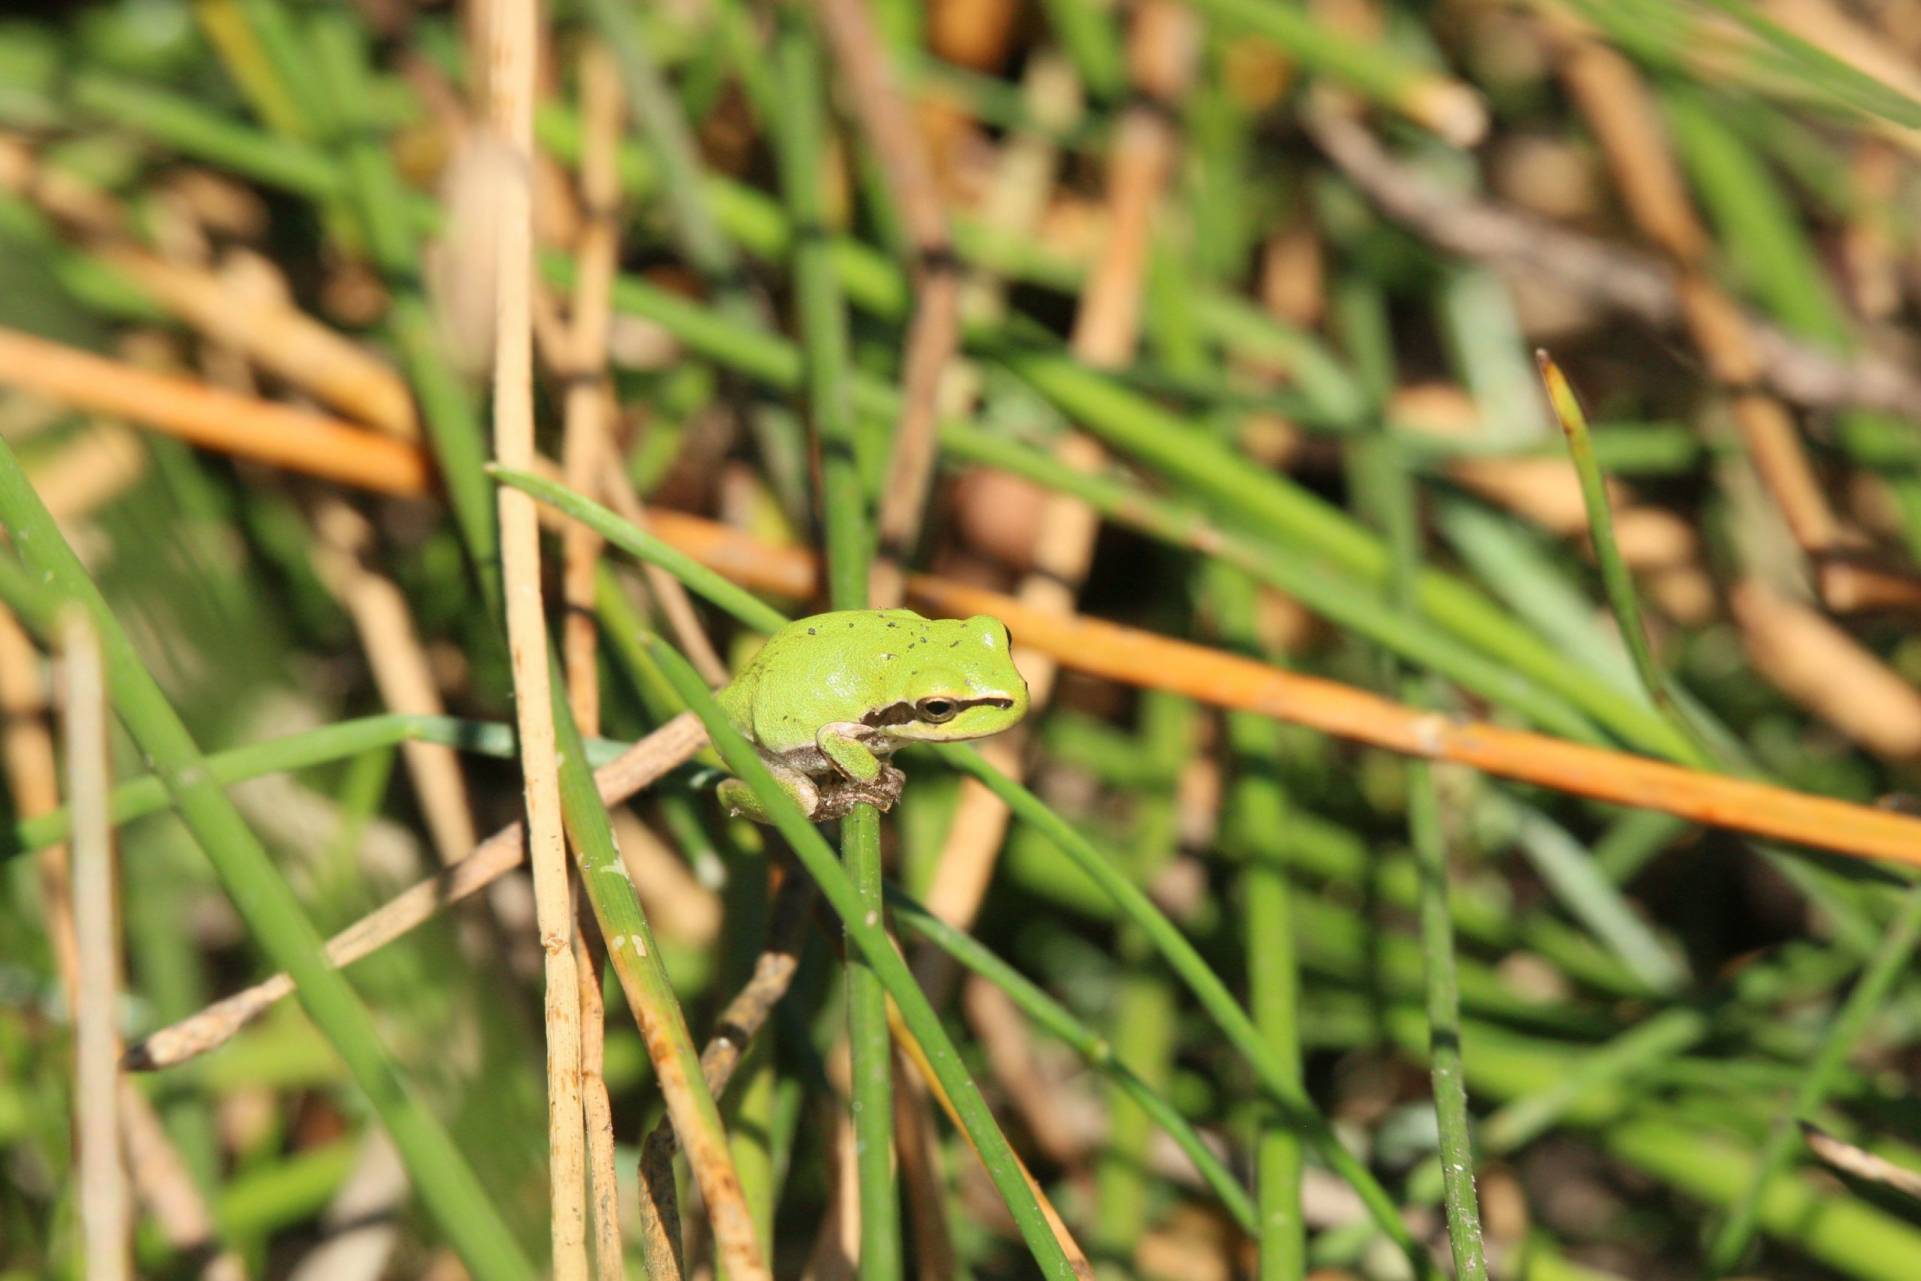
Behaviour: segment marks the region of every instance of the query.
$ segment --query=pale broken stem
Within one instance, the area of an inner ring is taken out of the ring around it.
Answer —
[[[412,886],[328,940],[327,956],[335,966],[346,966],[409,932],[446,906],[474,894],[522,863],[526,855],[525,828],[518,821],[487,838],[470,855],[434,877]],[[127,1066],[134,1070],[159,1069],[176,1065],[223,1044],[267,1008],[293,991],[292,981],[280,973],[154,1033],[127,1050]],[[706,734],[691,712],[672,719],[595,773],[601,801],[609,805],[619,804],[691,758],[706,742]]]
[[[15,808],[23,819],[53,812],[60,807],[55,751],[44,719],[45,703],[37,654],[11,615],[0,608],[0,755]],[[213,1247],[215,1233],[211,1212],[147,1099],[127,1077],[120,1076],[118,1090],[122,1136],[134,1189],[177,1252]],[[42,907],[62,990],[70,1010],[78,1007],[79,964],[69,877],[69,850],[60,843],[39,852],[38,862]],[[204,1281],[244,1281],[245,1270],[231,1250],[212,1252],[201,1272]]]
[[[561,814],[547,634],[542,599],[539,529],[533,502],[505,487],[497,495],[506,614],[538,930],[544,963],[551,1236],[555,1281],[586,1281],[585,1139],[581,1073],[579,977],[573,948],[574,914]],[[525,468],[535,460],[532,374],[533,280],[532,178],[535,65],[540,26],[535,0],[493,0],[486,10],[490,123],[509,160],[491,175],[496,289],[493,381],[494,453],[502,465]]]
[[[720,1098],[754,1038],[793,980],[814,894],[810,879],[791,875],[783,881],[772,908],[767,943],[743,987],[716,1017],[714,1031],[700,1057],[702,1075],[710,1093]],[[672,1164],[678,1143],[669,1121],[664,1117],[643,1140],[639,1162],[641,1240],[649,1277],[656,1281],[673,1281],[683,1273],[677,1226],[679,1215]]]
[[[119,1072],[118,1012],[120,951],[115,900],[116,882],[108,806],[107,702],[102,658],[97,636],[84,616],[76,614],[63,621],[61,641],[66,663],[65,728],[69,807],[73,816],[72,855],[74,933],[78,949],[78,980],[75,1005],[75,1085],[73,1101],[84,1265],[86,1281],[127,1281],[131,1276],[131,1218],[128,1182],[121,1151],[118,1098]]]
[[[590,45],[580,60],[585,138],[580,180],[585,222],[577,247],[578,274],[571,306],[568,380],[564,406],[563,471],[569,486],[591,492],[596,471],[612,459],[607,422],[611,394],[605,371],[612,282],[618,257],[618,147],[623,107],[616,69],[605,49]],[[598,965],[583,931],[576,930],[574,948],[580,976],[580,1064],[595,1269],[601,1281],[622,1281],[624,1270],[612,1109],[604,1072],[605,1013]],[[569,703],[582,736],[598,735],[601,720],[594,597],[602,539],[589,528],[574,522],[563,531],[563,663]]]
[[[391,580],[371,569],[365,561],[375,536],[366,519],[341,499],[327,495],[316,504],[312,517],[318,540],[313,549],[313,564],[324,586],[345,609],[356,630],[382,702],[395,713],[442,716],[446,710],[404,596]],[[437,856],[443,865],[451,865],[473,848],[478,838],[457,752],[443,745],[409,741],[401,746],[402,758],[412,779]]]
[[[415,442],[420,436],[412,397],[403,378],[368,351],[310,316],[281,301],[249,295],[206,270],[160,259],[132,245],[116,244],[98,248],[98,257],[130,279],[149,297],[214,342],[233,349],[340,412],[398,438]]]
[[[130,1077],[122,1075],[118,1090],[122,1136],[133,1188],[176,1255],[205,1254],[206,1260],[200,1271],[201,1281],[245,1281],[246,1270],[236,1252],[218,1245],[216,1224],[199,1188],[171,1140],[151,1102]]]

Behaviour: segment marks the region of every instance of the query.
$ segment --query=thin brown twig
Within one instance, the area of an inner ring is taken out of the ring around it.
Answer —
[[[107,703],[104,666],[98,639],[88,619],[77,613],[63,621],[60,636],[67,680],[64,719],[69,806],[72,817],[72,908],[78,967],[73,1014],[75,1030],[75,1079],[73,1100],[79,1209],[86,1281],[124,1281],[131,1277],[132,1215],[120,1135],[118,1013],[121,963],[112,832],[108,811],[109,780]]]
[[[346,966],[407,933],[445,907],[474,893],[522,863],[526,855],[525,828],[517,821],[482,841],[467,858],[404,891],[330,938],[326,955],[337,966]],[[293,990],[291,981],[280,973],[150,1035],[126,1051],[126,1065],[135,1071],[171,1067],[223,1044],[250,1021]],[[602,802],[613,805],[633,795],[692,757],[706,741],[705,731],[690,713],[665,724],[595,773]]]
[[[561,821],[552,690],[542,593],[539,530],[532,500],[503,486],[498,493],[501,556],[536,916],[544,962],[551,1235],[556,1281],[587,1281],[585,1133],[582,1093],[579,977],[573,945],[575,925],[566,845]],[[495,458],[505,466],[524,467],[533,462],[532,303],[534,237],[532,195],[535,68],[541,26],[536,0],[493,0],[487,9],[488,119],[508,161],[493,172],[495,299],[493,392]]]
[[[893,1063],[894,1118],[900,1175],[913,1236],[917,1275],[924,1281],[947,1281],[958,1274],[959,1266],[946,1214],[950,1200],[944,1184],[939,1137],[933,1124],[925,1088],[917,1074],[909,1070],[904,1052],[896,1051]]]
[[[899,1016],[897,1008],[889,1001],[889,1015],[896,1042],[916,1069],[926,1087],[948,1116],[950,1123],[967,1137],[970,1148],[974,1147],[972,1137],[965,1130],[949,1096],[939,1082],[921,1046]],[[1080,1281],[1095,1281],[1092,1265],[1047,1195],[1019,1155],[1015,1152],[1014,1157],[1049,1226]]]
[[[1325,154],[1383,213],[1429,242],[1457,255],[1546,280],[1660,330],[1678,325],[1683,311],[1674,271],[1655,255],[1569,230],[1529,214],[1446,187],[1398,160],[1361,124],[1336,112],[1309,112],[1303,118],[1306,130]],[[1748,314],[1745,319],[1757,357],[1759,382],[1783,398],[1812,411],[1859,408],[1906,415],[1921,401],[1921,380],[1902,362],[1867,351],[1841,357],[1803,343],[1763,320]]]
[[[897,84],[870,10],[863,0],[816,0],[817,10],[857,118],[875,155],[911,241],[914,302],[903,361],[902,402],[877,520],[880,555],[874,569],[873,604],[884,608],[898,603],[901,567],[912,554],[935,469],[939,387],[960,341],[960,275],[935,174],[910,103]]]
[[[814,896],[812,881],[802,875],[784,878],[772,906],[766,945],[743,986],[716,1017],[713,1033],[701,1053],[701,1070],[709,1092],[720,1098],[752,1041],[788,988],[795,974]],[[639,1162],[641,1197],[640,1233],[648,1275],[656,1281],[671,1281],[683,1274],[677,1225],[679,1216],[672,1165],[678,1142],[668,1119],[662,1118],[643,1140]]]

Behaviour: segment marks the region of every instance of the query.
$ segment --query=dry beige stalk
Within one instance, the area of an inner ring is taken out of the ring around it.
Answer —
[[[613,403],[606,366],[612,283],[618,258],[618,147],[623,108],[617,70],[608,51],[594,44],[581,56],[581,73],[585,140],[580,181],[583,220],[575,246],[578,273],[571,308],[571,326],[563,341],[567,349],[562,468],[567,484],[579,492],[593,493],[599,472],[615,459],[608,428]],[[595,1266],[601,1281],[622,1281],[624,1267],[611,1103],[604,1075],[605,1012],[597,964],[583,934],[576,932],[573,945],[580,972],[581,1071],[589,1195],[592,1204]],[[563,532],[563,667],[570,707],[582,736],[598,735],[601,722],[594,599],[602,539],[585,525],[572,521]]]
[[[526,856],[525,829],[518,821],[486,838],[469,856],[434,877],[421,881],[330,938],[326,948],[330,962],[343,967],[395,940],[455,902],[473,894],[521,864]],[[221,1045],[294,988],[284,973],[247,988],[151,1035],[127,1051],[128,1067],[154,1069],[170,1067]],[[602,802],[616,805],[692,757],[707,740],[704,730],[690,712],[670,721],[595,773]]]
[[[1908,760],[1921,756],[1921,693],[1836,625],[1812,609],[1774,591],[1756,578],[1739,582],[1730,593],[1730,604],[1747,652],[1756,669],[1787,696],[1867,750],[1891,759]]]
[[[46,719],[47,701],[39,655],[13,616],[0,606],[0,744],[12,803],[19,816],[30,817],[56,810],[60,805],[57,760]],[[35,856],[41,907],[63,991],[72,1009],[79,979],[78,947],[74,935],[69,850],[65,844],[54,844]]]
[[[63,620],[60,638],[65,665],[64,721],[71,836],[73,930],[78,953],[77,984],[74,991],[75,1079],[73,1100],[79,1211],[86,1281],[126,1281],[131,1277],[132,1215],[127,1173],[122,1156],[118,1101],[120,1049],[118,1019],[121,959],[112,830],[108,812],[109,777],[108,712],[104,666],[97,635],[86,617],[76,612]]]
[[[583,932],[576,932],[574,944],[580,974],[583,1095],[589,1166],[589,1191],[592,1210],[594,1262],[598,1281],[625,1281],[624,1253],[616,1172],[615,1134],[610,1096],[604,1076],[605,1010],[600,976],[602,969]]]
[[[46,706],[38,656],[11,615],[0,609],[0,749],[12,802],[21,818],[50,813],[59,807],[56,757],[44,718]],[[118,1097],[126,1159],[135,1190],[171,1244],[178,1250],[211,1247],[215,1233],[212,1217],[199,1190],[144,1094],[124,1076],[119,1078]],[[69,1008],[78,1008],[79,964],[72,905],[67,847],[60,843],[40,852],[38,859],[42,911],[54,954],[56,971]],[[245,1270],[231,1250],[213,1250],[201,1271],[202,1281],[244,1281]]]
[[[533,499],[504,486],[498,492],[502,568],[538,930],[544,959],[550,1173],[550,1221],[556,1281],[587,1281],[585,1138],[581,1072],[579,977],[573,945],[575,920],[561,816],[552,690],[542,592],[539,532]],[[488,16],[489,122],[508,159],[492,173],[495,216],[492,252],[496,288],[493,379],[494,453],[501,465],[526,469],[534,457],[532,362],[534,229],[531,187],[535,74],[540,28],[537,0],[493,0]]]
[[[383,703],[393,712],[416,715],[443,715],[446,709],[404,596],[391,580],[372,569],[368,560],[376,539],[370,523],[343,500],[328,496],[317,501],[312,518],[318,538],[312,553],[316,573],[351,617]],[[415,786],[440,863],[447,866],[467,855],[477,842],[469,797],[457,754],[450,746],[408,741],[400,750]]]
[[[912,244],[914,306],[903,364],[902,405],[877,520],[880,556],[875,562],[871,595],[875,607],[896,607],[900,599],[902,565],[911,553],[921,522],[937,459],[938,396],[946,368],[959,346],[961,283],[941,196],[924,136],[917,131],[914,113],[898,86],[866,0],[815,0],[836,65],[845,82],[858,121],[873,150]]]
[[[162,259],[133,246],[121,244],[98,248],[97,255],[124,274],[155,301],[219,345],[230,347],[348,416],[402,439],[418,440],[420,433],[412,398],[403,379],[379,358],[297,308],[250,291],[237,290],[209,271]]]

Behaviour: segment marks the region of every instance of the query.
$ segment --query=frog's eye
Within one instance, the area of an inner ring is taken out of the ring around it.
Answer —
[[[924,722],[936,724],[943,723],[954,718],[960,709],[960,704],[954,699],[943,697],[930,697],[920,700],[916,705],[917,716]]]

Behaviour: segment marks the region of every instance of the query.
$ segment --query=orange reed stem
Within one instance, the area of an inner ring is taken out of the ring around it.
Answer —
[[[0,384],[81,409],[131,420],[203,447],[388,494],[419,495],[431,489],[431,467],[425,453],[417,447],[326,416],[208,387],[192,379],[156,373],[9,329],[0,329]]]
[[[926,575],[907,580],[907,597],[926,610],[949,615],[984,613],[999,617],[1021,641],[1072,669],[1143,687],[1167,689],[1214,705],[1266,715],[1395,752],[1466,764],[1495,775],[1626,806],[1659,810],[1700,823],[1861,857],[1921,866],[1921,819],[1545,736],[1413,709],[1351,686],[1286,671],[1198,645],[1084,617],[1042,614],[1005,595]],[[0,329],[0,382],[128,418],[198,443],[388,493],[424,496],[429,492],[430,467],[425,452],[402,442],[243,396],[215,392]],[[796,599],[816,590],[818,561],[805,550],[775,547],[699,517],[663,510],[650,513],[652,532],[742,585]],[[325,450],[284,449],[285,440],[259,440],[262,427],[284,435],[317,428],[327,431]],[[141,400],[130,389],[156,384],[166,396]],[[378,461],[381,469],[342,466],[343,460]]]

